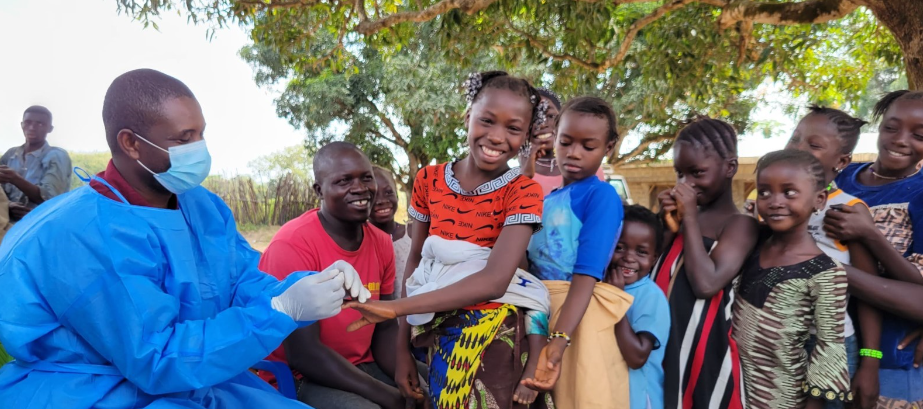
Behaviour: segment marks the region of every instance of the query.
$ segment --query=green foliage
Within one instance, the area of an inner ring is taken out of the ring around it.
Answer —
[[[122,10],[146,22],[161,9],[182,9],[190,15],[220,26],[234,20],[251,26],[253,44],[241,53],[254,67],[259,85],[286,84],[277,102],[279,114],[307,131],[309,151],[332,139],[345,139],[361,145],[376,162],[394,169],[405,187],[415,169],[433,160],[446,160],[461,154],[463,147],[460,125],[462,98],[452,89],[473,68],[503,68],[524,75],[567,96],[594,94],[610,100],[620,114],[620,131],[640,135],[638,146],[620,147],[624,155],[610,158],[610,162],[657,159],[670,148],[673,136],[685,120],[699,113],[730,120],[741,133],[751,128],[750,112],[763,101],[756,88],[767,83],[781,83],[795,98],[861,112],[878,91],[891,87],[902,71],[902,54],[890,33],[865,7],[825,24],[777,25],[747,23],[719,24],[725,9],[741,2],[648,0],[628,2],[557,0],[471,0],[431,14],[414,14],[445,0],[336,2],[272,0],[219,0],[155,1],[118,0]]]
[[[68,152],[72,162],[72,166],[81,168],[88,172],[90,175],[94,175],[105,170],[111,158],[111,154],[108,152]],[[85,185],[85,182],[76,177],[71,177],[71,190]]]
[[[297,145],[282,149],[274,153],[256,158],[248,163],[249,168],[253,170],[260,179],[275,179],[287,174],[291,174],[297,178],[304,180],[309,180],[313,178],[312,173],[312,158],[308,151],[304,145]]]

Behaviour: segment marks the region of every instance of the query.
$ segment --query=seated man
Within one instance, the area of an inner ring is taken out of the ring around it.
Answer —
[[[203,138],[205,120],[194,94],[180,81],[154,70],[135,70],[117,77],[107,91],[102,109],[106,138],[113,158],[105,171],[93,177],[91,184],[35,209],[32,215],[12,228],[0,248],[0,341],[15,361],[0,367],[0,408],[199,408],[307,408],[304,404],[285,398],[247,370],[278,346],[297,327],[338,314],[347,292],[361,301],[369,296],[352,267],[341,261],[317,274],[298,273],[281,282],[257,269],[259,256],[239,234],[229,208],[215,195],[199,185],[209,174],[211,159]]]
[[[50,146],[47,142],[47,136],[53,129],[51,112],[43,106],[31,106],[25,110],[21,124],[25,140],[24,145],[9,149],[0,159],[0,183],[4,183],[4,190],[10,201],[9,209],[10,217],[13,221],[18,221],[38,205],[70,190],[72,169],[71,160],[65,150]]]
[[[368,222],[377,189],[372,166],[367,157],[353,145],[343,142],[335,142],[321,148],[314,157],[313,168],[315,180],[314,188],[321,201],[320,209],[312,210],[284,225],[271,241],[261,259],[260,269],[281,279],[296,271],[314,268],[341,259],[353,265],[374,299],[393,299],[395,260],[391,237]],[[405,401],[393,382],[396,322],[386,322],[351,333],[346,332],[347,325],[361,316],[355,310],[344,310],[337,316],[320,321],[315,325],[295,331],[270,358],[276,360],[287,361],[298,379],[298,400],[321,409],[405,408]]]

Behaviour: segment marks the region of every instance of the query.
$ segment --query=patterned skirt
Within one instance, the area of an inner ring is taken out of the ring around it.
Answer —
[[[528,406],[514,403],[513,396],[520,381],[529,352],[529,345],[526,340],[525,314],[514,306],[505,304],[498,308],[477,310],[458,310],[446,313],[439,313],[429,324],[413,328],[413,346],[429,348],[429,382],[433,407],[439,409],[524,409]],[[532,408],[553,408],[549,394],[542,393],[533,404]]]

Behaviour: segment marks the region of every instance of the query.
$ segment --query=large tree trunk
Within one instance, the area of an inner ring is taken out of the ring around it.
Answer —
[[[903,53],[907,76],[910,89],[917,90],[923,89],[923,1],[915,0],[864,0],[865,4],[874,14],[878,20],[892,32]]]

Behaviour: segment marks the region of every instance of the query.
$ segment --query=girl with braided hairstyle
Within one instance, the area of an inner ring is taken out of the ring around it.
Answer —
[[[846,315],[847,279],[843,265],[821,250],[808,228],[812,216],[824,208],[827,200],[825,166],[808,151],[789,149],[766,154],[757,164],[757,209],[766,226],[756,250],[748,257],[736,286],[737,291],[733,306],[733,338],[738,344],[744,379],[746,407],[752,409],[821,409],[826,402],[848,402],[852,400],[844,334],[844,323]],[[812,328],[816,328],[816,344],[808,354],[804,350]]]
[[[541,228],[542,194],[540,186],[506,164],[527,147],[532,128],[543,123],[546,108],[537,90],[527,81],[498,70],[471,75],[465,85],[469,107],[465,115],[469,155],[457,161],[424,167],[416,176],[409,211],[413,220],[411,249],[405,272],[405,298],[394,301],[346,305],[361,312],[364,317],[350,326],[349,330],[401,316],[397,354],[396,382],[404,396],[420,402],[424,400],[411,354],[411,345],[429,349],[429,370],[430,404],[441,409],[484,407],[507,409],[528,407],[516,393],[530,349],[527,335],[547,335],[547,313],[550,308],[547,291],[538,279],[518,268],[523,255],[533,233]],[[510,297],[509,293],[530,294],[530,290],[539,294],[538,298]],[[479,258],[476,269],[467,254],[477,254]],[[543,396],[533,404],[539,408],[549,401]],[[434,276],[440,281],[425,281]]]
[[[917,166],[923,158],[923,92],[903,90],[888,93],[874,106],[874,118],[879,121],[878,156],[874,163],[852,163],[836,177],[836,184],[844,191],[864,201],[872,212],[846,207],[836,212],[827,212],[824,222],[824,231],[835,240],[860,243],[872,253],[880,264],[879,272],[885,277],[903,282],[887,292],[886,296],[862,294],[867,277],[850,275],[850,290],[864,301],[882,310],[880,350],[861,349],[860,357],[879,361],[880,395],[878,401],[878,408],[911,408],[923,406],[923,344],[920,340],[920,321],[915,322],[907,308],[919,310],[914,298],[899,297],[894,294],[914,285],[923,285],[923,190],[923,176]]]
[[[741,383],[737,346],[730,337],[731,326],[730,305],[734,298],[733,282],[756,244],[758,227],[755,219],[740,213],[733,200],[732,181],[738,169],[736,132],[729,123],[701,116],[680,130],[673,147],[677,185],[658,196],[662,214],[669,229],[663,242],[669,244],[650,276],[665,293],[670,303],[672,326],[664,357],[664,400],[666,409],[742,408]]]

